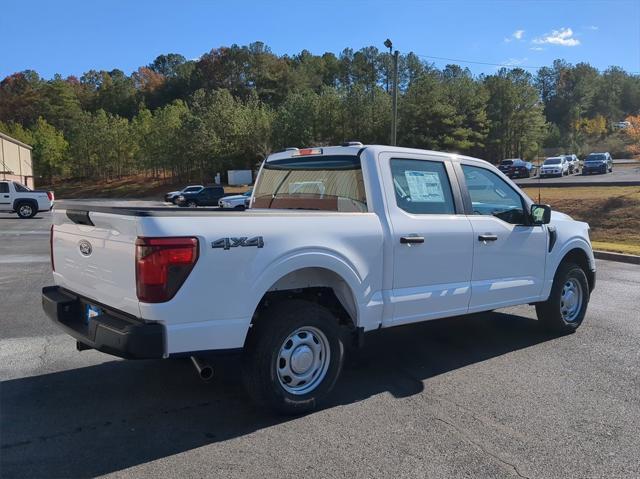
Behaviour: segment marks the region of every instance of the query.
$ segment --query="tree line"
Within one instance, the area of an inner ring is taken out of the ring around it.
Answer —
[[[392,56],[373,47],[314,55],[305,50],[296,55],[277,56],[261,42],[214,49],[193,61],[173,53],[158,56],[153,62],[128,75],[119,70],[105,71],[90,70],[79,77],[44,79],[31,69],[8,76],[0,82],[0,130],[32,146],[37,175],[47,178],[113,178],[137,173],[210,182],[214,174],[233,168],[252,168],[270,153],[291,146],[329,145],[357,139],[365,144],[390,142]],[[469,70],[453,64],[440,69],[411,53],[400,56],[398,145],[458,152],[496,161],[509,157],[533,158],[545,147],[558,147],[578,153],[589,144],[610,136],[615,122],[640,113],[640,77],[613,66],[602,73],[587,63],[571,64],[558,60],[533,74],[520,68],[503,68],[490,75],[473,76]]]

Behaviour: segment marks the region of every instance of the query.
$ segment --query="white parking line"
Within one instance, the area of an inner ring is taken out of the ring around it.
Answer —
[[[49,235],[50,233],[49,231],[45,230],[37,231],[39,230],[27,230],[23,231],[17,230],[13,230],[15,231],[0,231],[0,236],[8,236],[31,235]]]
[[[51,261],[49,255],[43,254],[28,254],[26,255],[6,255],[0,256],[0,264],[8,264],[31,263],[47,263]]]

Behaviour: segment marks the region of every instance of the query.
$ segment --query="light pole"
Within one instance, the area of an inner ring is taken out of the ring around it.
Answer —
[[[398,88],[398,68],[399,50],[393,50],[393,45],[390,39],[386,39],[384,43],[385,47],[389,48],[390,55],[393,51],[393,80],[392,105],[392,113],[391,136],[391,145],[396,147],[397,141],[397,110]],[[387,77],[387,83],[388,81],[388,75]]]

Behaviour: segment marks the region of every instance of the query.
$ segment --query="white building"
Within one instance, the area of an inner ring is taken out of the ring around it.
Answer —
[[[31,188],[34,188],[34,183],[32,159],[31,155],[32,147],[8,136],[0,132],[0,179],[17,181]]]

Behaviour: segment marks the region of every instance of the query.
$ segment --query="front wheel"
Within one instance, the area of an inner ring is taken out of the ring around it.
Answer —
[[[192,201],[190,201],[187,203],[187,207],[192,208],[196,208],[198,206],[196,202]]]
[[[287,300],[266,309],[257,323],[252,327],[245,350],[243,361],[243,377],[246,389],[253,400],[282,414],[302,414],[315,409],[334,387],[341,372],[344,359],[344,346],[339,325],[335,317],[326,309],[314,303],[301,300]]]
[[[536,311],[538,319],[543,327],[554,332],[567,333],[574,332],[581,324],[585,316],[590,296],[589,285],[584,271],[576,264],[567,262],[560,265],[554,279],[551,292],[547,301],[536,304]]]

